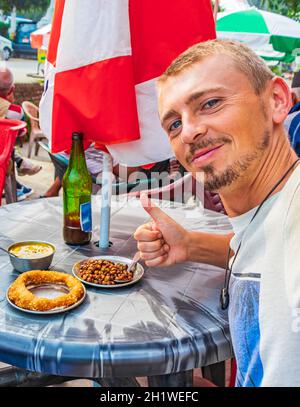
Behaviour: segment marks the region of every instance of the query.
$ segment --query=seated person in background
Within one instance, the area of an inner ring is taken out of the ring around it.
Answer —
[[[113,175],[120,180],[127,182],[134,182],[139,179],[144,179],[143,174],[151,181],[154,181],[154,185],[149,184],[149,189],[160,187],[170,184],[177,180],[185,174],[185,168],[179,163],[175,157],[157,163],[136,167],[126,167],[113,162]],[[85,156],[88,169],[91,175],[98,179],[100,185],[103,165],[103,152],[92,145],[85,150]],[[63,177],[67,167],[64,163],[62,163],[55,159],[55,156],[50,155],[55,168],[55,178],[54,182],[41,198],[45,197],[45,198],[58,196],[62,185]],[[218,194],[214,194],[205,190],[204,199],[205,208],[215,211],[224,213],[224,208]],[[93,185],[93,194],[97,193],[102,187],[94,184]],[[69,154],[65,153],[60,153],[67,159],[69,159]],[[164,177],[160,177],[163,173]],[[156,177],[158,178],[156,183]]]
[[[183,166],[179,163],[175,157],[153,164],[137,167],[126,167],[113,162],[113,174],[116,178],[126,182],[134,182],[139,179],[144,179],[143,175],[146,175],[150,182],[154,180],[154,185],[149,184],[149,189],[163,186],[174,182],[184,175],[186,171]],[[99,179],[99,184],[101,180],[103,161],[103,152],[91,146],[85,151],[85,156],[88,169],[92,176]],[[62,185],[62,180],[67,167],[64,163],[62,163],[55,159],[55,156],[50,155],[55,168],[55,178],[54,182],[41,198],[46,198],[58,196]],[[222,213],[226,212],[218,194],[212,193],[209,191],[205,191],[204,196],[204,204],[205,208]],[[97,193],[102,187],[93,184],[93,194]],[[65,153],[60,153],[67,159],[69,159],[69,155]],[[165,173],[163,178],[159,177]],[[156,182],[156,177],[160,180]]]
[[[123,180],[129,182],[135,182],[138,180],[144,180],[145,176],[149,181],[149,185],[148,189],[159,188],[174,182],[183,176],[185,172],[185,170],[175,157],[171,157],[171,158],[163,161],[136,167],[130,167],[122,165],[117,165],[114,169],[115,174],[119,176]]]
[[[24,120],[24,114],[21,106],[15,105],[14,102],[14,94],[15,88],[13,75],[9,68],[5,67],[0,67],[0,119]],[[33,175],[39,172],[43,168],[39,165],[36,165],[20,156],[15,150],[14,153],[14,157],[16,164],[17,172],[19,176],[29,175]],[[18,200],[22,200],[33,193],[33,190],[24,186],[17,182],[17,196]],[[21,136],[26,134],[26,130],[24,130],[18,135]]]
[[[285,127],[289,135],[289,138],[292,146],[296,152],[299,157],[300,155],[300,71],[298,71],[294,76],[291,86],[292,100],[293,105],[285,122]]]
[[[103,153],[99,150],[95,149],[92,145],[86,149],[85,154],[86,161],[88,169],[92,176],[97,177],[102,171],[103,157]],[[67,168],[66,165],[55,160],[55,156],[50,155],[55,168],[55,181],[45,193],[42,197],[47,197],[45,198],[51,197],[58,196],[61,188],[62,184],[63,177]],[[69,159],[69,154],[65,153],[61,153],[68,161]],[[93,186],[93,193],[97,192],[94,190],[95,186]]]
[[[184,172],[184,168],[180,166],[176,159],[165,160],[165,161],[140,167],[128,167],[122,166],[114,162],[113,165],[113,172],[114,176],[118,177],[127,182],[133,182],[139,178],[139,175],[145,174],[149,180],[153,174],[160,174],[164,172],[173,180],[174,180],[182,176]],[[97,177],[101,176],[103,161],[103,155],[102,151],[91,146],[84,151],[88,169],[92,176]],[[55,160],[55,156],[51,156],[55,169],[55,181],[42,197],[49,197],[58,196],[62,185],[62,180],[66,169],[66,165]],[[69,154],[65,153],[60,153],[67,159],[69,159]],[[94,185],[94,193],[97,192]],[[100,189],[100,185],[98,189]]]

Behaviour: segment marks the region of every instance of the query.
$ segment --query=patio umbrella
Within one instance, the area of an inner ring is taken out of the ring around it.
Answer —
[[[30,34],[30,39],[31,47],[36,49],[40,49],[42,48],[47,50],[48,46],[50,38],[51,28],[51,24],[48,24],[35,31]]]
[[[278,14],[265,11],[254,8],[235,12],[227,12],[219,13],[216,26],[218,38],[223,38],[234,39],[245,43],[250,46],[253,50],[265,59],[270,59],[285,60],[289,61],[293,60],[297,53],[297,49],[300,50],[300,23],[287,17]]]
[[[173,155],[169,142],[161,127],[157,110],[156,93],[156,80],[176,56],[193,44],[210,39],[215,38],[215,27],[210,0],[177,0],[170,5],[170,0],[56,0],[51,36],[47,55],[48,61],[45,71],[45,89],[40,107],[41,128],[51,141],[52,153],[70,149],[72,131],[83,131],[86,143],[94,142],[106,148],[118,163],[133,166],[145,165],[168,159]],[[106,215],[110,204],[111,182],[110,171],[106,171],[111,165],[105,158],[103,172],[108,177],[102,181],[102,204],[106,209]],[[107,232],[109,218],[107,214],[101,221],[101,233],[105,234],[103,246],[108,245]]]

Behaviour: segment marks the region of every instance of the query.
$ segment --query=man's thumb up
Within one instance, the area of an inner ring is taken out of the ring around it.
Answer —
[[[151,200],[148,196],[148,195],[144,193],[145,194],[141,193],[140,200],[142,205],[146,212],[150,215],[157,226],[161,226],[160,225],[171,221],[171,218],[164,212],[154,203]]]
[[[187,257],[187,245],[186,245],[188,233],[185,229],[163,211],[148,198],[147,194],[143,193],[140,197],[141,204],[146,211],[152,218],[152,222],[140,226],[136,231],[134,236],[138,243],[138,248],[141,254],[142,259],[146,262],[146,265],[150,267],[163,266],[168,266],[179,262],[186,261]]]

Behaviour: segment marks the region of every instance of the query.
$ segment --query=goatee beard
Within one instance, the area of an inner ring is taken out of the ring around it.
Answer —
[[[206,190],[213,192],[219,192],[222,188],[230,186],[233,183],[244,174],[248,170],[252,163],[260,158],[270,143],[270,131],[265,131],[262,141],[256,148],[254,152],[246,154],[239,159],[234,162],[231,166],[228,166],[222,174],[216,174],[213,165],[208,165],[203,167],[204,177],[204,186]]]

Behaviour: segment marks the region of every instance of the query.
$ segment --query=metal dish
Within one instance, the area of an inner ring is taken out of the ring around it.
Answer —
[[[33,284],[26,287],[36,295],[39,294],[39,296],[44,296],[48,298],[52,298],[58,295],[56,293],[64,294],[68,293],[68,288],[64,284],[52,283],[47,283],[39,285],[35,285]],[[75,303],[67,307],[61,307],[50,310],[44,311],[29,310],[20,307],[15,304],[9,299],[8,294],[9,288],[7,289],[6,294],[6,298],[9,304],[16,309],[28,313],[38,315],[48,315],[66,312],[80,305],[84,300],[86,296],[86,290],[83,285],[84,293],[82,298]]]
[[[52,253],[44,256],[45,257],[33,258],[31,259],[14,257],[10,256],[10,260],[12,265],[14,269],[21,273],[28,271],[35,270],[47,270],[50,266],[52,262],[56,249],[54,245],[48,242],[40,241],[20,241],[22,242],[17,242],[13,244],[8,247],[7,251],[11,252],[10,251],[17,246],[21,246],[35,244],[39,244],[48,246],[52,248]]]
[[[132,261],[132,259],[124,257],[118,256],[98,256],[96,257],[92,257],[81,261],[74,264],[72,270],[73,275],[78,279],[84,284],[99,288],[113,289],[128,286],[136,283],[142,278],[144,274],[144,270],[143,266],[139,263],[136,264],[136,269],[135,269],[133,278],[131,281],[123,283],[118,283],[114,285],[105,285],[88,282],[82,279],[77,273],[81,265],[82,264],[87,261],[99,259],[108,260],[129,265]]]

